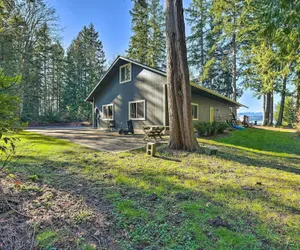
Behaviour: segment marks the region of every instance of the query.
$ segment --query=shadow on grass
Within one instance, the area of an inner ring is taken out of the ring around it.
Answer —
[[[62,140],[56,140],[58,139],[53,137],[47,136],[46,136],[34,133],[30,133],[26,132],[27,133],[21,133],[22,136],[26,135],[26,140],[28,140],[28,144],[32,143],[33,144],[44,144],[49,145],[47,144],[62,145],[67,145],[69,142]]]
[[[247,248],[262,246],[266,249],[273,246],[277,246],[277,243],[273,242],[266,236],[252,234],[249,236],[249,228],[255,232],[255,224],[265,225],[264,221],[250,213],[248,214],[233,206],[225,200],[218,199],[218,197],[227,194],[229,200],[238,199],[241,192],[252,193],[238,188],[234,188],[229,185],[219,187],[218,192],[201,191],[201,186],[206,183],[197,182],[198,187],[190,188],[185,187],[182,182],[189,179],[197,181],[193,176],[185,176],[177,170],[168,173],[168,168],[161,172],[157,167],[166,157],[149,158],[153,163],[153,167],[138,170],[134,167],[128,168],[118,166],[123,179],[118,176],[104,177],[108,170],[115,170],[114,162],[108,163],[100,158],[96,160],[88,158],[82,163],[82,159],[77,159],[76,152],[72,154],[73,160],[70,162],[57,159],[53,161],[49,160],[45,161],[42,157],[29,157],[34,162],[41,162],[38,166],[26,165],[25,175],[39,174],[42,182],[52,186],[56,189],[69,193],[79,198],[82,197],[89,206],[100,214],[106,214],[113,226],[103,236],[104,238],[125,241],[134,249],[149,247],[163,248],[173,243],[173,247],[189,247],[186,242],[186,237],[189,237],[191,243],[206,247],[219,248],[218,241],[223,242],[229,235],[219,235],[219,229],[211,226],[209,221],[218,216],[230,221],[230,226],[225,226],[225,231],[233,237],[239,237],[243,240],[236,247]],[[268,203],[280,210],[291,210],[296,213],[300,210],[283,203],[274,203],[268,193],[259,193],[255,198],[264,203]],[[189,215],[184,215],[184,209],[178,209],[180,205],[188,207],[190,203],[200,207]],[[126,204],[132,200],[135,206],[128,208],[122,208],[117,214],[118,204]],[[96,241],[90,236],[94,234],[94,228],[89,228],[88,233],[84,235],[91,243]],[[153,191],[158,193],[161,188],[161,192],[156,200],[148,197]],[[200,228],[194,229],[185,227],[193,225],[196,217]],[[140,217],[138,213],[141,209],[146,211],[146,217]],[[235,248],[235,244],[229,241],[224,246]],[[270,232],[276,226],[268,222]],[[102,247],[110,247],[109,242],[104,241]],[[240,220],[246,220],[248,225],[240,225]],[[165,208],[163,214],[157,214],[161,207]],[[85,150],[84,154],[89,154],[96,151],[90,150]],[[20,162],[16,169],[20,169],[25,166]],[[202,234],[202,241],[197,238],[196,234]],[[160,227],[165,224],[169,225],[161,231]],[[143,231],[147,222],[149,231]],[[116,198],[107,198],[109,194],[113,194]],[[213,204],[208,207],[197,204]],[[163,216],[162,219],[157,220],[156,216]],[[213,232],[214,236],[209,236],[208,232]],[[250,205],[253,197],[247,201]],[[215,189],[212,182],[211,190]],[[60,226],[67,222],[61,221]],[[87,165],[91,170],[86,170]],[[135,225],[133,230],[130,225]],[[135,240],[130,239],[135,235]],[[204,226],[204,232],[200,227]],[[137,153],[136,157],[142,156]]]
[[[261,129],[247,128],[249,129],[238,131],[234,131],[230,136],[213,139],[210,140],[220,143],[226,144],[232,147],[242,147],[262,151],[268,152],[276,154],[277,152],[279,157],[284,153],[292,155],[299,155],[300,160],[300,138],[296,137],[295,133],[290,132],[276,131]]]
[[[288,212],[291,217],[300,212],[293,202],[284,202],[279,195],[275,197],[266,187],[243,189],[242,182],[235,176],[234,167],[223,182],[218,181],[224,174],[225,167],[220,165],[225,163],[224,159],[241,163],[248,166],[266,167],[274,169],[274,163],[281,167],[287,168],[286,163],[282,166],[277,161],[269,162],[270,158],[258,159],[255,153],[249,155],[241,150],[237,150],[239,155],[229,152],[221,152],[216,158],[194,154],[185,154],[182,158],[182,163],[174,161],[171,153],[166,156],[160,154],[156,157],[147,157],[140,151],[116,154],[102,153],[82,147],[79,154],[78,147],[65,141],[66,148],[61,147],[61,152],[57,155],[50,153],[45,157],[25,155],[11,168],[27,177],[31,175],[38,175],[41,183],[46,184],[84,201],[96,214],[105,215],[111,227],[100,230],[100,235],[103,239],[102,248],[109,248],[112,241],[123,242],[122,248],[142,249],[147,248],[197,249],[201,248],[212,249],[276,249],[285,247],[292,242],[297,247],[299,238],[290,240],[297,229],[289,228],[275,220],[265,218],[264,211],[275,217]],[[85,229],[83,236],[93,243],[98,243],[92,236],[97,229],[91,224],[82,223],[79,227]],[[34,136],[28,134],[29,140],[40,141],[45,144],[44,138],[59,145],[61,141],[56,139],[38,135]],[[51,227],[59,231],[63,225],[72,227],[66,218],[57,218],[61,223],[52,223]],[[218,216],[226,222],[217,224],[213,222]],[[298,174],[293,168],[289,172]],[[219,160],[210,165],[214,159]],[[277,232],[278,227],[283,231]],[[242,208],[239,203],[244,204]],[[256,228],[261,227],[261,231]]]
[[[238,150],[240,154],[237,154],[237,151],[230,153],[229,150],[223,151],[223,153],[222,150],[218,152],[217,157],[221,159],[224,159],[234,161],[248,166],[252,166],[264,168],[268,168],[285,171],[288,172],[300,175],[300,160],[297,158],[292,160],[291,158],[288,162],[288,160],[280,161],[272,159],[274,157],[270,157],[266,156],[267,157],[259,156],[254,154],[250,155],[248,151]],[[292,166],[292,164],[294,165],[296,166]]]

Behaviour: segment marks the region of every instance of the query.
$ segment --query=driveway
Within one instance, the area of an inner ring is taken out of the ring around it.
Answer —
[[[118,132],[108,132],[91,128],[75,127],[43,127],[45,128],[40,127],[38,128],[29,128],[25,130],[30,131],[45,135],[68,140],[87,147],[93,148],[102,151],[117,152],[131,150],[143,147],[145,147],[147,142],[143,139],[144,135],[140,134],[130,135],[119,135]]]

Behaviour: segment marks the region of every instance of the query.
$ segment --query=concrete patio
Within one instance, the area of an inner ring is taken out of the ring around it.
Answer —
[[[140,148],[146,146],[147,141],[143,140],[144,136],[143,134],[128,135],[119,135],[118,132],[113,132],[100,130],[87,127],[38,127],[34,128],[29,128],[25,130],[37,133],[62,139],[68,140],[78,144],[98,150],[102,151],[117,152],[126,151]]]

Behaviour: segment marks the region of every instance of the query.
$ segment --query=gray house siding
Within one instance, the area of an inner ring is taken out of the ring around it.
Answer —
[[[199,94],[194,94],[193,92],[192,97],[192,103],[197,104],[198,104],[198,120],[193,120],[193,124],[199,121],[202,122],[209,122],[210,120],[210,108],[213,107],[214,109],[214,114],[215,120],[229,120],[233,117],[230,114],[230,108],[231,106],[233,112],[236,113],[236,108],[233,104],[225,102],[215,100],[202,96]]]
[[[107,128],[111,121],[103,120],[102,105],[113,104],[114,116],[114,127],[118,129],[127,127],[126,123],[129,119],[129,102],[145,100],[145,120],[133,120],[133,124],[134,128],[139,129],[144,125],[169,125],[168,112],[167,96],[166,77],[166,73],[143,65],[129,59],[118,57],[101,80],[87,98],[86,101],[93,102],[93,107],[94,127]],[[230,99],[220,95],[212,91],[191,83],[192,93],[192,103],[198,104],[198,119],[192,122],[203,121],[210,122],[210,108],[214,107],[214,117],[216,121],[224,120],[228,120],[232,118],[230,114],[230,107],[232,108],[232,112],[236,115],[237,108],[243,105]],[[131,63],[132,73],[130,82],[120,83],[120,66]],[[95,114],[98,110],[98,115]]]
[[[120,84],[119,77],[119,67],[127,62],[122,62],[113,69],[114,73],[109,77],[108,77],[101,83],[102,87],[101,91],[97,93],[94,98],[94,107],[97,107],[100,111],[100,122],[99,127],[107,129],[108,121],[102,119],[102,105],[113,104],[114,114],[114,122],[115,128],[126,128],[127,126],[126,121],[129,120],[129,102],[132,101],[145,100],[145,120],[133,120],[133,124],[134,128],[141,128],[142,125],[147,124],[151,124],[164,125],[165,120],[164,115],[164,87],[165,77],[134,64],[132,64],[132,81]]]

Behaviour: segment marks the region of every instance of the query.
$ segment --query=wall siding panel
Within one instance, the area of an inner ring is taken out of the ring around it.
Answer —
[[[129,120],[129,101],[142,100],[146,100],[146,117],[145,121],[133,121],[134,128],[141,128],[142,125],[151,124],[163,125],[164,119],[164,96],[163,92],[165,77],[136,65],[132,64],[132,81],[120,84],[119,81],[119,70],[115,68],[115,74],[110,78],[106,79],[103,88],[95,97],[95,104],[100,110],[100,115],[102,118],[102,105],[112,103],[114,104],[114,108],[115,128],[126,128],[127,126],[126,121]],[[107,128],[107,121],[100,119],[100,128]]]

